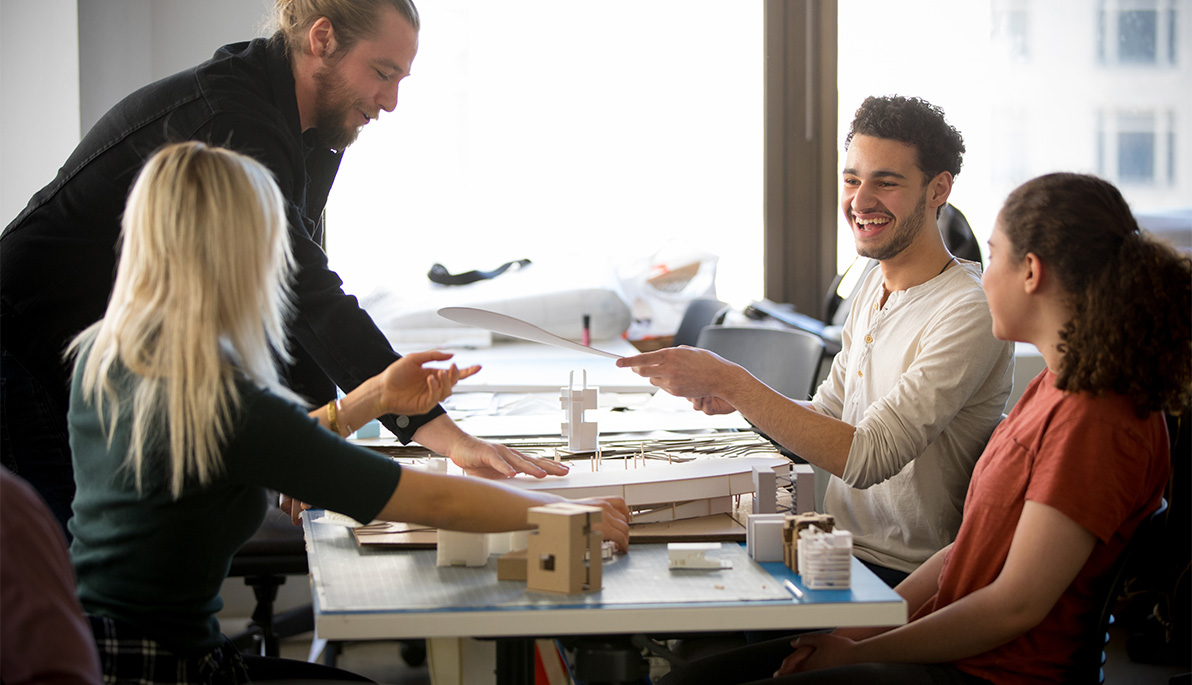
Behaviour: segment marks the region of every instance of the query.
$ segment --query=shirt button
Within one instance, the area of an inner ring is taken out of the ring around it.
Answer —
[[[874,338],[870,335],[866,335],[865,340],[866,343],[872,343]]]
[[[863,372],[861,371],[859,371],[857,372],[859,377],[863,377]]]
[[[406,428],[410,424],[410,420],[408,416],[401,415],[397,417],[396,421],[396,425],[400,428]]]
[[[879,303],[875,303],[873,307],[873,308],[875,311],[879,310],[880,306],[880,304]]]

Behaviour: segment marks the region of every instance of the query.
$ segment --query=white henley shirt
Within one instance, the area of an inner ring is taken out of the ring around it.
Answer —
[[[991,317],[981,283],[981,265],[958,259],[958,264],[919,286],[891,293],[883,307],[882,270],[871,269],[855,299],[842,333],[842,349],[811,403],[816,410],[857,427],[842,478],[831,477],[825,497],[825,511],[834,516],[838,527],[854,534],[854,554],[860,559],[909,573],[953,540],[959,528],[967,487],[975,464],[1003,412],[1012,385],[1013,344],[993,338]]]

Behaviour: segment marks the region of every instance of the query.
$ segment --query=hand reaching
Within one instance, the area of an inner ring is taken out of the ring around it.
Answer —
[[[480,366],[472,366],[461,370],[454,363],[448,369],[423,367],[425,363],[451,359],[453,354],[437,351],[426,351],[407,355],[392,364],[377,377],[380,388],[376,416],[388,413],[415,415],[426,413],[451,394],[456,383],[475,374],[480,370]]]
[[[731,380],[734,371],[741,371],[740,367],[707,350],[682,346],[662,349],[616,360],[616,366],[624,368],[630,368],[639,375],[650,380],[651,384],[673,395],[686,398],[698,398],[708,396],[723,396],[723,390]]]
[[[604,540],[614,542],[620,552],[624,553],[628,552],[629,536],[629,524],[631,513],[623,498],[615,496],[595,497],[573,500],[574,503],[598,507],[603,510],[602,521],[595,528],[601,532]]]
[[[469,475],[492,479],[509,478],[523,472],[538,479],[550,475],[559,476],[568,474],[570,467],[563,463],[528,455],[507,446],[479,439],[465,433],[460,432],[446,455]]]

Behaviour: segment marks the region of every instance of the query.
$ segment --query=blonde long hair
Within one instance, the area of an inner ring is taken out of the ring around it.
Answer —
[[[289,279],[293,270],[284,201],[269,171],[256,161],[235,152],[194,142],[167,145],[148,160],[131,189],[122,223],[121,254],[113,291],[104,317],[73,340],[68,354],[90,347],[81,378],[83,399],[94,405],[105,431],[110,448],[122,406],[131,401],[131,439],[125,466],[133,470],[140,491],[147,447],[168,447],[171,494],[178,498],[188,475],[204,485],[223,469],[221,450],[240,399],[234,382],[239,373],[269,391],[297,400],[280,382],[275,359],[289,361],[285,346],[285,319],[290,309]],[[112,380],[117,360],[131,375],[132,395],[121,398]]]

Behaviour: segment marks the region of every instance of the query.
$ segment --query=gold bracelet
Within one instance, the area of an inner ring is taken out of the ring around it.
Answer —
[[[338,420],[338,400],[333,400],[327,404],[327,411],[330,429],[336,434],[343,436],[340,432]]]
[[[327,408],[329,427],[333,432],[342,437],[345,435],[340,432],[339,419],[339,413],[341,409],[340,404],[340,400],[336,399],[328,403]],[[344,426],[347,430],[347,435],[351,435],[353,431],[352,427],[345,421]]]

